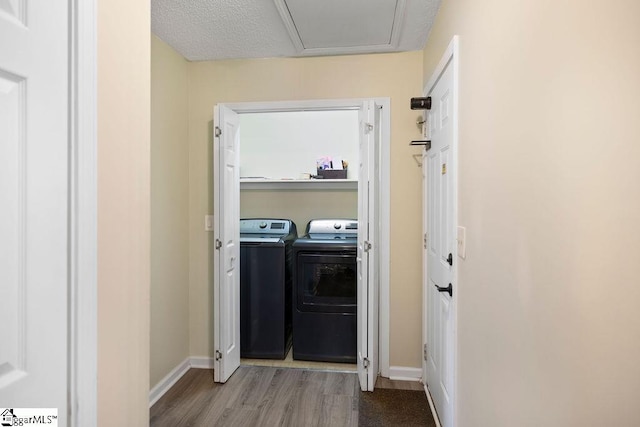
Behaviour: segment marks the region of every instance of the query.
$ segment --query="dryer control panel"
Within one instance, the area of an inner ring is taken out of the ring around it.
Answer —
[[[358,225],[357,220],[349,219],[316,219],[311,221],[310,221],[307,227],[307,234],[336,234],[357,235]]]

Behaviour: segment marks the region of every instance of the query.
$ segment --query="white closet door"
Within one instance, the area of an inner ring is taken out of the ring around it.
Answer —
[[[362,391],[373,391],[378,371],[378,332],[377,315],[378,306],[377,267],[378,242],[376,241],[377,215],[375,203],[376,185],[376,156],[380,135],[380,111],[374,101],[366,101],[361,105],[359,119],[360,130],[359,149],[358,212],[357,278],[357,300],[358,304],[357,323],[357,360],[360,383]]]
[[[239,118],[237,113],[220,104],[214,108],[214,204],[215,208],[214,221],[214,232],[216,248],[214,258],[214,342],[215,351],[214,381],[224,383],[240,365],[240,275],[239,220],[240,216],[239,201]]]

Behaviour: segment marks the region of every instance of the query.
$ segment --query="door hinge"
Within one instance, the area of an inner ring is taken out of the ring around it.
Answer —
[[[423,349],[423,357],[424,361],[427,361],[427,345],[425,342]]]
[[[216,239],[215,244],[215,249],[218,250],[221,248],[222,244],[222,242],[218,239]]]
[[[221,352],[217,350],[215,352],[215,360],[217,361],[221,360],[223,356]]]
[[[374,128],[372,124],[368,123],[364,123],[364,129],[365,133],[370,133]]]
[[[368,369],[370,365],[369,359],[367,358],[363,358],[363,365],[364,369]]]
[[[222,134],[222,132],[219,126],[215,126],[215,135],[216,137],[220,137]]]
[[[372,249],[372,245],[369,241],[365,241],[363,247],[364,245],[364,251],[365,253],[370,251]]]
[[[427,233],[424,233],[423,240],[423,245],[424,249],[427,249]]]

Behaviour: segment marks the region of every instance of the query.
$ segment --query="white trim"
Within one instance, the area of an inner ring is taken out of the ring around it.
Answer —
[[[69,426],[97,426],[97,83],[96,79],[97,55],[96,0],[71,0],[69,4],[69,23],[70,27],[69,58],[69,143],[69,216],[69,331],[68,352]]]
[[[298,53],[302,52],[304,48],[303,44],[299,36],[296,28],[287,6],[284,0],[274,0],[275,5],[282,19],[289,36],[295,48]]]
[[[231,103],[221,103],[217,105],[223,105],[238,113],[276,112],[293,111],[312,111],[335,110],[345,109],[348,110],[356,110],[360,108],[361,103],[367,100],[373,100],[380,105],[389,98],[346,98],[344,99],[326,99],[304,100],[282,101],[251,102]]]
[[[190,358],[187,357],[173,369],[152,388],[149,394],[149,407],[156,403],[172,386],[186,374],[191,367]]]
[[[421,284],[422,292],[422,324],[421,359],[422,377],[426,389],[427,375],[427,361],[425,355],[425,348],[428,342],[428,326],[427,309],[429,300],[428,291],[428,271],[427,267],[428,263],[427,240],[428,223],[426,214],[428,201],[426,196],[427,192],[426,170],[427,150],[423,148],[421,152],[421,166],[422,186],[421,190],[422,202],[421,216],[422,224],[422,247],[421,251],[422,265],[422,280]],[[428,134],[428,126],[426,122],[427,116],[425,111],[422,117],[425,122],[422,135],[426,138]],[[426,88],[422,95],[425,96]]]
[[[389,142],[381,144],[380,172],[382,176],[380,183],[379,201],[380,211],[380,227],[379,246],[380,250],[379,261],[379,282],[380,286],[379,293],[379,338],[379,368],[381,376],[390,377],[390,245],[381,242],[390,242],[390,168],[391,118],[391,102],[389,98],[384,98],[376,101],[389,113],[382,115],[382,141]]]
[[[430,393],[426,384],[424,384],[424,388],[425,392],[433,418],[435,422],[436,427],[441,427],[441,425],[436,411],[433,402],[432,397]]]
[[[458,67],[457,67],[459,59],[459,36],[455,35],[452,39],[439,62],[426,85],[425,86],[423,92],[426,96],[431,91],[442,73],[449,62],[453,59],[454,63],[454,83],[457,82],[457,75]]]
[[[443,55],[424,88],[423,93],[427,97],[450,62],[453,68],[453,134],[451,148],[452,155],[455,160],[456,172],[452,179],[453,189],[453,209],[452,219],[457,231],[458,221],[458,181],[460,164],[458,151],[459,147],[459,71],[460,67],[459,60],[459,35],[454,35]],[[458,278],[458,262],[454,262],[452,282],[454,290],[452,300],[453,322],[453,346],[452,351],[453,377],[453,386],[449,395],[453,405],[452,427],[457,425],[459,410],[457,397],[458,391],[458,341],[457,337],[458,323],[458,305],[460,289]],[[426,311],[428,307],[425,299],[423,303],[423,329],[426,329]],[[423,290],[426,285],[427,271],[424,266]],[[457,246],[453,245],[454,259],[458,260],[457,253]],[[423,333],[423,346],[426,342],[426,333]],[[425,390],[426,388],[426,371],[425,373]]]
[[[176,384],[190,369],[213,369],[214,365],[214,359],[207,357],[187,357],[175,367],[152,388],[149,393],[149,407],[153,406],[160,398],[170,390],[172,386]]]
[[[456,168],[456,172],[453,178],[454,186],[453,202],[453,222],[455,225],[456,234],[459,223],[459,180],[460,172],[459,149],[459,81],[460,69],[459,46],[459,36],[455,35],[450,43],[453,72],[453,139],[452,154],[455,160]],[[453,407],[453,418],[452,427],[458,426],[458,415],[459,409],[457,395],[458,397],[458,320],[459,294],[460,288],[458,278],[458,266],[459,262],[456,262],[454,267],[453,276],[453,284],[455,285],[456,291],[453,297],[454,304],[453,305],[454,312],[453,325],[453,386],[454,390],[451,396]],[[457,249],[457,245],[454,245],[456,260],[459,261]]]
[[[213,369],[214,367],[214,359],[210,357],[190,357],[189,359],[190,365],[192,368],[201,369]]]
[[[422,377],[422,369],[420,368],[407,367],[397,366],[390,366],[389,369],[390,374],[389,379],[393,380],[408,381],[420,381]]]
[[[287,111],[311,111],[345,109],[359,109],[362,103],[367,100],[372,100],[383,107],[382,122],[381,151],[382,155],[380,169],[382,175],[380,199],[380,242],[390,242],[390,171],[391,117],[391,102],[389,97],[381,97],[379,98],[325,99],[315,100],[227,103],[221,104],[238,113],[246,113],[270,111],[274,112]],[[389,377],[389,351],[390,335],[389,328],[390,318],[389,299],[390,277],[390,251],[388,245],[380,245],[379,294],[379,334],[378,353],[380,374],[384,377]]]

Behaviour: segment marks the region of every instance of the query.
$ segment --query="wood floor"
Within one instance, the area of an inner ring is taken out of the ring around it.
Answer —
[[[272,359],[253,359],[241,358],[241,365],[265,366],[287,368],[315,369],[319,369],[337,371],[346,371],[357,372],[357,365],[354,363],[339,363],[321,362],[298,360],[293,360],[293,351],[291,348],[284,360]]]
[[[173,427],[192,426],[358,426],[358,402],[360,393],[357,374],[353,373],[319,371],[270,367],[241,366],[224,385],[214,384],[212,370],[191,369],[150,409],[150,425],[154,427],[169,426]],[[376,384],[388,388],[421,388],[420,383],[408,383],[385,380]]]

